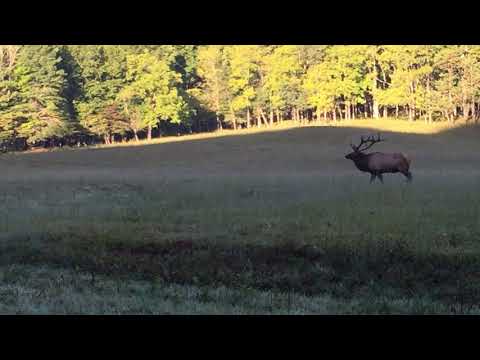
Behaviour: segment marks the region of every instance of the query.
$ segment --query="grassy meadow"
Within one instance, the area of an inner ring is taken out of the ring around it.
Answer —
[[[345,122],[334,126],[287,126],[167,138],[139,144],[120,144],[95,148],[29,153],[8,153],[0,156],[0,313],[45,314],[461,314],[480,314],[480,127],[410,123],[398,120],[381,119]],[[369,175],[361,173],[343,156],[350,151],[349,143],[373,131],[381,131],[387,141],[373,146],[373,151],[402,151],[412,159],[413,182],[408,185],[400,174],[385,175],[385,184],[369,184]]]

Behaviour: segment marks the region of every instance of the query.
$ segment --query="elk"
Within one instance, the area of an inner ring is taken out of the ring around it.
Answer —
[[[407,156],[401,153],[380,153],[382,152],[364,153],[364,152],[375,144],[385,140],[380,138],[380,134],[379,133],[376,139],[374,136],[368,136],[367,138],[361,137],[360,144],[356,146],[350,143],[350,145],[354,151],[345,156],[346,159],[352,160],[358,169],[363,172],[371,173],[370,184],[378,177],[383,184],[383,173],[402,173],[406,178],[409,183],[412,179],[412,175],[409,170],[411,161]]]

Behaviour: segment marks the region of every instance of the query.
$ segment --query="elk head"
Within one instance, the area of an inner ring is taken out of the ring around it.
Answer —
[[[385,140],[380,138],[380,134],[378,134],[376,138],[373,136],[369,136],[366,138],[363,136],[361,136],[361,140],[359,145],[356,146],[351,143],[350,145],[353,150],[354,151],[350,153],[345,156],[346,159],[352,160],[354,161],[360,157],[364,156],[364,151],[370,148],[376,143],[384,141]]]

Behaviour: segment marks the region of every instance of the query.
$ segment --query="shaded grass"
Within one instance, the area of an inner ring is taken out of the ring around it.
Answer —
[[[249,288],[267,291],[301,293],[309,296],[326,295],[346,300],[372,297],[382,297],[386,299],[428,297],[446,304],[458,304],[471,307],[478,303],[480,293],[478,283],[479,265],[475,256],[441,255],[420,256],[404,249],[399,245],[382,253],[376,249],[375,255],[363,256],[345,248],[332,246],[323,248],[293,244],[282,244],[275,247],[247,246],[223,246],[207,244],[196,244],[180,241],[162,244],[126,245],[100,245],[82,239],[65,245],[51,239],[50,246],[22,252],[12,259],[21,264],[48,264],[59,267],[73,268],[90,274],[92,286],[96,283],[97,273],[120,279],[132,279],[201,286]]]
[[[43,265],[72,269],[90,276],[91,286],[95,286],[99,275],[122,281],[146,281],[185,286],[220,287],[278,293],[293,293],[311,297],[330,297],[342,302],[358,302],[376,311],[386,311],[399,299],[426,300],[442,305],[442,311],[463,313],[473,311],[480,298],[478,250],[480,241],[478,178],[456,180],[436,178],[436,185],[430,185],[431,178],[419,176],[414,187],[392,179],[382,187],[372,187],[364,182],[341,178],[311,179],[298,177],[277,179],[246,179],[227,178],[210,181],[194,180],[161,186],[119,184],[42,184],[43,194],[24,187],[12,198],[6,197],[4,216],[8,216],[8,233],[0,243],[0,264]]]
[[[182,314],[333,314],[408,314],[443,313],[460,311],[460,308],[452,308],[428,298],[419,297],[390,299],[384,298],[356,298],[351,300],[341,299],[327,295],[323,296],[307,296],[292,292],[261,291],[248,288],[235,288],[171,284],[159,281],[119,280],[99,275],[94,285],[91,284],[90,275],[69,270],[42,266],[29,266],[11,265],[0,267],[0,314]],[[479,314],[478,306],[463,310],[463,313]]]

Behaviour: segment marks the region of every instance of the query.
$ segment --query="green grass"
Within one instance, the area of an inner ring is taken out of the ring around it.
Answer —
[[[334,313],[338,314],[421,313],[478,313],[480,296],[480,171],[476,169],[480,147],[477,128],[455,129],[432,135],[386,132],[387,142],[377,147],[382,150],[403,150],[413,157],[414,183],[409,185],[398,175],[386,176],[384,185],[369,185],[369,176],[359,173],[344,157],[350,139],[364,133],[365,129],[316,127],[142,146],[34,154],[6,155],[1,160],[6,175],[0,181],[0,312],[7,313],[193,313],[285,314]]]

